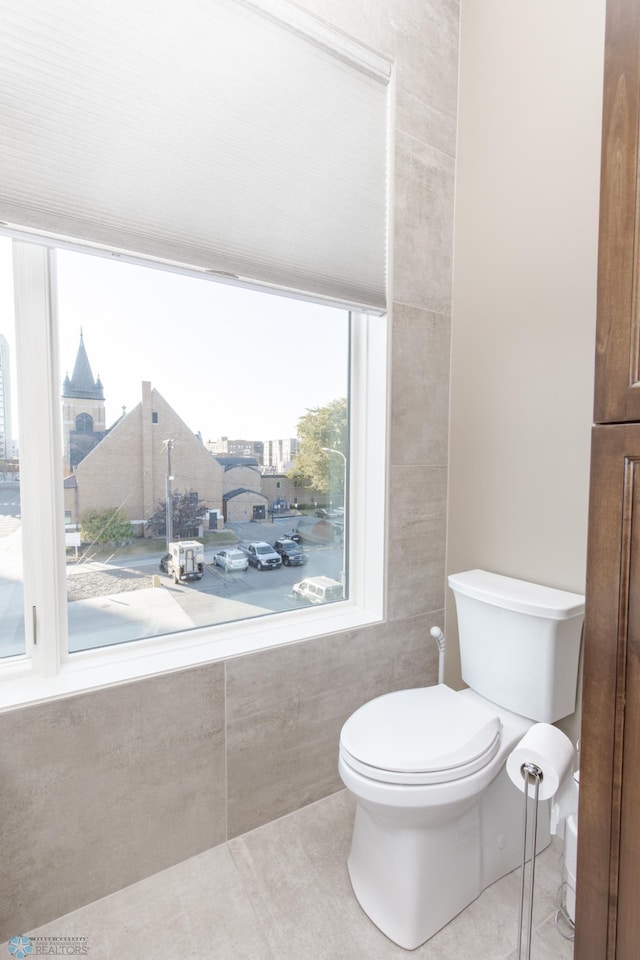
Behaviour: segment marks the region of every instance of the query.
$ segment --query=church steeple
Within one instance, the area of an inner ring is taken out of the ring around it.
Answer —
[[[103,387],[99,377],[95,381],[84,343],[83,332],[81,327],[80,336],[80,343],[78,349],[73,373],[70,379],[67,373],[63,383],[63,398],[70,398],[100,400],[104,400]]]
[[[79,345],[72,377],[65,376],[62,387],[62,403],[65,456],[67,470],[74,468],[106,435],[104,390],[100,378],[94,379],[84,342],[83,332],[81,328]]]

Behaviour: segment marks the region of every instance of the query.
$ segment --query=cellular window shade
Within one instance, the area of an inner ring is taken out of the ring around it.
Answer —
[[[0,0],[0,219],[12,225],[180,263],[380,311],[385,305],[388,63],[334,34],[285,0],[108,0]]]

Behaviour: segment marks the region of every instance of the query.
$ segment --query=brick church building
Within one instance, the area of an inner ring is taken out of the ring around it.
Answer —
[[[62,396],[65,462],[65,506],[66,522],[75,526],[85,512],[121,509],[141,535],[145,535],[147,522],[160,503],[166,502],[168,467],[170,464],[172,493],[190,493],[203,503],[203,529],[215,529],[225,520],[247,520],[266,515],[268,507],[267,497],[261,491],[261,475],[255,464],[215,457],[150,382],[143,380],[141,401],[130,411],[125,413],[109,428],[105,427],[104,391],[100,378],[94,380],[82,334],[72,378],[65,377]]]

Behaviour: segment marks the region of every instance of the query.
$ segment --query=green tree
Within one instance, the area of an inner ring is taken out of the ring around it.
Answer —
[[[122,543],[132,538],[132,526],[126,514],[118,508],[110,508],[101,511],[95,510],[88,511],[80,518],[81,530],[81,537],[84,542],[97,543]]]
[[[173,495],[172,533],[175,540],[186,535],[201,523],[202,518],[206,511],[206,505],[204,501],[200,500],[194,491],[183,493],[176,491]],[[146,525],[155,536],[166,536],[166,501],[160,501]]]
[[[320,491],[344,497],[344,486],[345,464],[343,459],[335,454],[326,452],[325,448],[335,449],[346,457],[347,453],[348,424],[347,399],[339,398],[322,407],[308,409],[306,414],[298,420],[298,452],[290,476]]]

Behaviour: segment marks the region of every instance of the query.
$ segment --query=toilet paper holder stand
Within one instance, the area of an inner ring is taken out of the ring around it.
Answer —
[[[522,960],[523,956],[530,960],[531,954],[535,869],[535,860],[537,833],[539,790],[544,775],[540,767],[531,762],[524,762],[519,769],[524,780],[523,850],[522,855],[518,930],[518,949],[517,960]],[[522,941],[525,895],[525,872],[527,856],[527,840],[528,810],[531,784],[533,787],[533,810],[531,863],[528,908],[527,936],[525,942],[526,954],[522,954]]]

